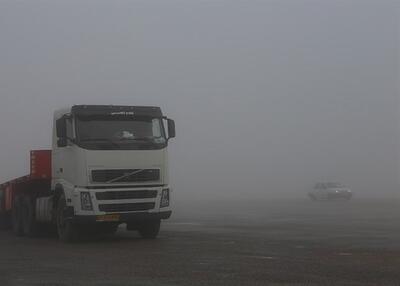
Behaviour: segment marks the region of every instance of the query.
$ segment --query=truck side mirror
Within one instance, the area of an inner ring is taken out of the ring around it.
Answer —
[[[66,138],[67,136],[67,130],[66,119],[64,116],[56,121],[56,134],[58,138]]]
[[[168,129],[168,138],[175,138],[176,135],[175,130],[175,124],[174,120],[170,119],[167,119]]]
[[[62,117],[56,121],[56,134],[58,138],[57,142],[57,146],[60,147],[65,147],[68,145],[67,130],[67,118],[64,116]]]

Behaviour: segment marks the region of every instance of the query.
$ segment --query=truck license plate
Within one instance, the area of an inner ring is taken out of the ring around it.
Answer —
[[[118,214],[111,214],[109,215],[100,215],[96,217],[96,221],[111,222],[119,221],[120,219],[120,215]]]

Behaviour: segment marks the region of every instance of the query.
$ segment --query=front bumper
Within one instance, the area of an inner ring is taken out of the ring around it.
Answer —
[[[118,223],[129,223],[140,222],[148,220],[152,220],[167,219],[171,217],[172,211],[162,211],[164,212],[152,213],[146,212],[128,213],[124,213],[118,214],[119,216],[119,220],[115,221],[111,221],[109,222]],[[74,223],[81,224],[89,224],[93,223],[100,222],[98,219],[98,216],[94,215],[75,215],[70,218]]]

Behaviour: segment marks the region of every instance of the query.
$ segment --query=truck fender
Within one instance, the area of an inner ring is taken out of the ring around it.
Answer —
[[[68,199],[68,198],[63,186],[61,184],[57,184],[55,187],[55,189],[53,199],[53,208],[52,206],[53,212],[53,221],[57,220],[56,219],[56,216],[59,199],[63,194],[67,201]],[[72,206],[67,206],[65,210],[65,212],[67,215],[69,217],[74,215],[74,207]]]

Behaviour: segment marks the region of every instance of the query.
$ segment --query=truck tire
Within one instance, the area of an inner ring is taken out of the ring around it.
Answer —
[[[0,212],[0,230],[5,230],[9,228],[9,221],[8,214],[6,212],[2,212],[1,214]]]
[[[13,203],[12,212],[12,227],[13,231],[16,236],[23,236],[24,232],[23,230],[22,219],[22,199],[20,196],[16,196],[14,199]]]
[[[155,239],[158,235],[160,228],[161,220],[152,220],[144,222],[143,223],[139,225],[138,229],[139,233],[143,238],[148,239]]]
[[[37,224],[35,220],[35,202],[32,198],[28,196],[24,196],[21,200],[21,204],[22,210],[21,209],[22,217],[22,226],[24,235],[31,237],[36,235],[37,228]]]
[[[77,226],[73,224],[73,222],[67,219],[64,214],[66,208],[66,204],[65,195],[61,194],[58,200],[58,202],[56,212],[56,218],[57,232],[60,240],[64,242],[73,242],[77,240],[78,238],[78,231]]]
[[[6,211],[8,212],[4,212],[0,213],[0,230],[7,230],[12,229],[12,224],[11,211]]]

